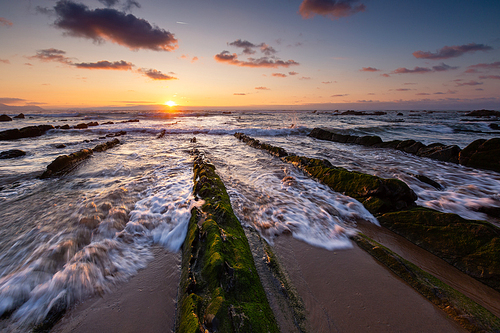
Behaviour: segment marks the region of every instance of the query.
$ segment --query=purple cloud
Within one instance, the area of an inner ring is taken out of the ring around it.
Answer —
[[[440,60],[458,57],[468,52],[483,51],[488,51],[493,49],[492,47],[482,44],[471,43],[466,45],[454,46],[446,46],[440,49],[435,53],[430,52],[426,51],[419,51],[413,52],[414,57],[424,59]]]
[[[366,7],[364,4],[360,4],[356,5],[355,3],[360,1],[358,0],[303,0],[299,8],[299,12],[303,18],[311,18],[317,15],[321,15],[332,19],[336,19],[353,15],[366,9]]]
[[[300,64],[293,60],[289,60],[285,61],[277,59],[272,59],[268,57],[262,57],[257,59],[253,58],[250,58],[246,61],[237,60],[239,59],[235,53],[232,54],[228,51],[224,51],[214,56],[215,60],[218,62],[244,67],[256,67],[273,68],[284,67],[286,68],[290,66],[298,65]]]
[[[453,81],[457,82],[456,83],[457,88],[458,87],[463,86],[472,86],[481,85],[484,83],[482,82],[478,82],[473,80],[466,82],[462,82],[461,78]]]
[[[500,80],[500,75],[487,75],[483,76],[479,76],[479,79],[493,79]]]
[[[334,94],[336,95],[331,95],[331,97],[344,97],[350,95],[348,94]]]
[[[500,61],[487,64],[489,63],[482,63],[474,65],[468,66],[466,72],[467,73],[478,73],[483,70],[489,71],[492,70],[499,70],[500,68]]]
[[[154,80],[176,80],[177,78],[162,73],[162,72],[155,69],[147,69],[141,68],[137,71],[140,73]]]
[[[360,71],[365,72],[375,72],[380,71],[380,70],[373,67],[362,67],[364,68],[360,69]]]
[[[37,59],[45,62],[52,61],[58,62],[66,64],[71,65],[72,63],[71,59],[65,56],[66,52],[65,51],[53,48],[49,48],[51,49],[38,50],[35,56],[28,57],[31,59]]]
[[[439,72],[451,70],[457,69],[460,67],[456,66],[450,66],[443,63],[441,63],[441,64],[437,66],[433,66],[432,69],[435,71]]]
[[[65,30],[67,35],[91,39],[98,43],[107,40],[117,44],[125,46],[132,50],[147,49],[158,51],[174,51],[177,47],[177,40],[172,33],[151,24],[147,21],[114,9],[108,8],[91,10],[86,5],[73,2],[69,0],[59,0],[54,8],[57,18],[54,23],[56,27]]]
[[[100,61],[93,63],[74,63],[73,65],[79,68],[94,69],[116,70],[131,70],[134,65],[132,63],[122,60],[120,61],[111,62],[107,61]]]
[[[429,68],[417,67],[416,67],[413,69],[409,69],[401,67],[402,68],[398,68],[392,72],[390,73],[393,74],[420,74],[432,72],[433,70]]]

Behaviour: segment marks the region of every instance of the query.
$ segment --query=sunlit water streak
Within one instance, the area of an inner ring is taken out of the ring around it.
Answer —
[[[329,112],[235,112],[228,114],[205,112],[190,112],[175,116],[152,112],[116,113],[27,115],[27,119],[0,124],[0,130],[43,124],[63,125],[94,121],[116,123],[79,130],[52,130],[41,137],[0,142],[0,150],[21,149],[28,153],[25,157],[0,161],[0,313],[9,318],[0,321],[2,331],[24,331],[30,324],[40,321],[53,306],[67,306],[92,294],[105,292],[114,284],[126,280],[146,265],[151,257],[151,244],[160,244],[171,251],[178,251],[184,239],[191,208],[202,203],[192,197],[192,163],[189,151],[195,146],[207,153],[227,186],[236,215],[244,225],[256,229],[271,243],[279,234],[288,233],[310,244],[329,249],[350,247],[348,236],[354,233],[359,219],[378,223],[357,201],[333,191],[311,179],[293,167],[266,153],[249,147],[232,136],[237,131],[285,148],[291,153],[328,159],[335,165],[383,177],[396,177],[406,182],[419,196],[418,203],[443,211],[457,213],[467,218],[486,219],[485,215],[476,211],[478,206],[499,207],[500,174],[468,168],[418,157],[389,149],[378,149],[322,141],[306,137],[313,127],[331,127],[356,135],[380,135],[384,141],[395,139],[415,139],[427,144],[434,142],[464,146],[478,138],[489,138],[498,135],[488,127],[490,121],[461,121],[464,113],[419,113],[405,112],[403,117],[392,111],[383,116],[339,116]],[[95,146],[105,140],[105,134],[127,131],[126,135],[119,137],[123,144],[103,153],[97,153],[67,176],[45,180],[36,179],[56,156]],[[440,183],[445,189],[440,192],[410,175],[423,174]],[[137,117],[141,122],[119,123]],[[166,134],[162,139],[155,139],[162,129]],[[197,137],[197,143],[190,143],[191,137]],[[66,148],[55,148],[63,143]]]

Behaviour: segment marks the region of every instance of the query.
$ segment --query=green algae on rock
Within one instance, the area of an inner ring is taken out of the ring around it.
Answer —
[[[495,316],[490,312],[467,297],[428,273],[419,268],[415,265],[399,256],[383,246],[362,234],[358,234],[352,238],[359,246],[387,267],[421,294],[430,301],[448,314],[453,319],[470,332],[498,332],[500,329],[500,319]]]
[[[399,234],[412,242],[446,261],[460,270],[500,292],[500,230],[487,222],[466,220],[455,214],[443,213],[428,208],[418,207],[408,210],[384,214],[377,218],[381,225]]]
[[[254,148],[265,150],[272,154],[272,155],[280,157],[288,156],[288,154],[285,149],[271,145],[266,143],[262,143],[258,140],[250,137],[242,133],[237,132],[233,135],[240,140],[246,143],[250,146]]]
[[[195,150],[194,173],[194,194],[205,202],[200,209],[193,208],[186,238],[183,246],[182,269],[179,302],[179,318],[176,327],[177,332],[280,332],[256,270],[251,251],[242,226],[233,212],[228,194],[213,165],[206,161],[203,154]]]

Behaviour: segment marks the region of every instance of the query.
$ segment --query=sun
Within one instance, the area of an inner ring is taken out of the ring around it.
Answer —
[[[169,100],[170,101],[165,102],[165,106],[166,105],[170,107],[176,106],[178,104],[173,101]]]

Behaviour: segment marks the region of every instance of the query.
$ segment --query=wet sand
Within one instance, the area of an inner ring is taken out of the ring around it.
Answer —
[[[148,265],[148,267],[142,270],[128,281],[117,286],[110,292],[105,294],[101,297],[95,296],[77,305],[67,312],[62,319],[51,331],[59,333],[80,332],[117,332],[124,333],[147,332],[173,332],[175,321],[177,292],[180,275],[180,253],[170,253],[159,247],[153,248],[154,258]]]
[[[314,247],[289,236],[281,236],[276,239],[273,248],[280,258],[298,292],[303,299],[308,316],[309,331],[314,332],[454,332],[466,332],[443,312],[388,270],[356,245],[352,249],[335,251],[330,251]]]
[[[363,222],[358,224],[358,229],[364,234],[379,243],[383,245],[420,268],[431,274],[487,309],[500,319],[500,293],[459,270],[438,257],[421,248],[393,232],[385,228],[377,226],[371,223]]]

